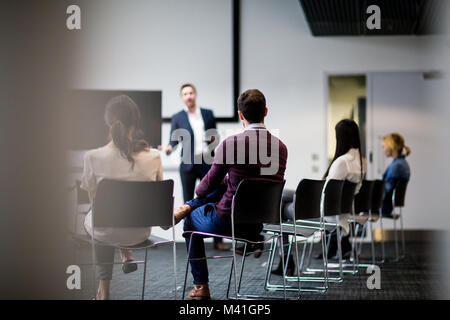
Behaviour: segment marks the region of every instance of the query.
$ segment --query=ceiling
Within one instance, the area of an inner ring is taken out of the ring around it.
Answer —
[[[450,1],[446,0],[299,0],[301,6],[308,22],[311,32],[313,36],[361,36],[384,35],[422,35],[439,33],[441,20],[440,15],[444,10],[448,8]],[[366,11],[370,5],[379,5],[381,14],[381,29],[369,30],[366,26],[366,21],[373,13],[367,14]]]

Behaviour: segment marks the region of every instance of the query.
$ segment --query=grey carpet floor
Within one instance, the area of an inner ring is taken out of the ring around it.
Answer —
[[[344,299],[389,300],[434,299],[443,285],[434,257],[436,245],[429,242],[408,242],[406,248],[407,254],[405,259],[399,262],[388,261],[380,265],[381,288],[369,290],[367,286],[367,282],[370,275],[365,268],[359,268],[358,275],[346,274],[342,283],[330,283],[327,293],[302,293],[301,299],[310,300],[319,300],[323,299],[340,300]],[[174,300],[173,252],[172,245],[165,245],[157,248],[149,249],[146,279],[145,299],[152,300]],[[144,266],[139,264],[138,271],[128,274],[124,274],[120,264],[114,266],[113,277],[111,284],[111,299],[128,300],[140,299]],[[279,295],[283,293],[266,292],[263,286],[268,254],[264,253],[258,260],[251,255],[246,259],[241,292],[262,295]],[[208,260],[211,296],[215,300],[226,300],[226,292],[231,263],[230,259]],[[81,266],[82,276],[81,290],[78,290],[75,297],[79,299],[92,299],[94,293],[92,280],[93,274],[92,267],[82,264],[91,262],[91,254],[90,247],[85,244],[77,244],[73,246],[74,261]],[[177,295],[180,300],[182,291],[186,265],[186,249],[184,244],[177,243]],[[393,257],[395,252],[393,243],[386,243],[386,250],[387,256]],[[219,255],[225,253],[214,250],[211,244],[206,243],[208,255]],[[192,287],[192,278],[189,271],[188,275],[186,295]],[[369,244],[365,244],[363,248],[363,258],[370,254]],[[135,251],[133,254],[136,259],[143,259],[143,251]],[[273,283],[282,284],[281,277],[273,276]],[[313,260],[312,264],[320,265],[321,260]],[[116,251],[116,261],[120,261],[120,256]],[[295,298],[295,294],[289,292],[288,297]],[[320,247],[316,245],[314,255]],[[309,286],[302,282],[303,287]]]

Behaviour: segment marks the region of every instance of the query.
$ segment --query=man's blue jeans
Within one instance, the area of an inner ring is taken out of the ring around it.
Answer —
[[[220,200],[222,194],[218,189],[204,198],[196,198],[187,202],[193,209],[190,214],[185,218],[184,225],[184,231],[196,231],[231,236],[231,222],[220,218],[216,214],[214,204]],[[206,259],[201,260],[190,260],[191,270],[194,280],[194,284],[204,284],[208,283],[208,269]],[[191,245],[190,254],[190,259],[201,258],[206,256],[203,237],[200,235],[193,235],[191,243],[190,234],[186,239],[186,245],[188,250]]]

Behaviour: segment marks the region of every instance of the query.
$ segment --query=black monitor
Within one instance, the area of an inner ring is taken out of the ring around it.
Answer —
[[[143,132],[143,137],[153,148],[161,144],[161,100],[162,96],[161,91],[136,91],[114,90],[72,90],[65,114],[69,144],[69,148],[73,150],[84,150],[97,148],[105,145],[108,140],[108,128],[104,120],[104,114],[106,103],[113,97],[123,94],[127,95],[136,102],[139,107],[141,115],[140,125]]]

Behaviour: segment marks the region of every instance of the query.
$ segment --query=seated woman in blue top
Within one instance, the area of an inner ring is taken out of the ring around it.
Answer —
[[[393,160],[386,169],[382,177],[385,182],[385,190],[382,211],[383,216],[390,217],[393,209],[392,204],[392,193],[398,181],[403,180],[410,180],[410,168],[408,163],[405,158],[407,156],[411,153],[410,147],[406,146],[404,139],[399,133],[391,133],[383,137],[383,152],[388,157],[392,157]]]

